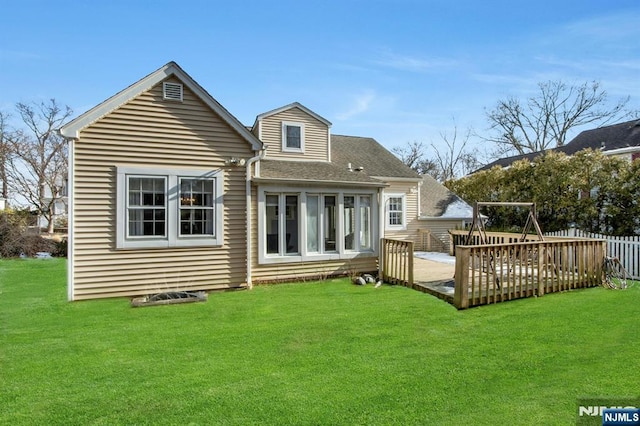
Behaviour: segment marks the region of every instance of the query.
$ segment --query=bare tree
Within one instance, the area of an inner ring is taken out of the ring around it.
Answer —
[[[541,151],[549,148],[563,146],[570,130],[578,126],[594,123],[601,126],[634,114],[624,109],[630,98],[628,97],[619,100],[613,107],[607,108],[607,94],[596,80],[579,85],[569,85],[561,81],[549,81],[538,84],[539,93],[523,102],[513,97],[503,100],[499,100],[496,107],[486,114],[494,135],[482,138],[497,145],[497,154],[501,155],[513,153],[522,154]]]
[[[422,175],[429,174],[438,181],[443,182],[467,174],[480,166],[479,154],[477,149],[470,150],[469,145],[469,141],[472,134],[471,128],[467,130],[462,140],[459,140],[457,127],[454,119],[454,126],[452,135],[442,131],[440,135],[446,146],[446,150],[442,151],[433,143],[429,145],[433,154],[430,159],[426,157],[426,153],[427,149],[423,143],[414,141],[403,147],[397,147],[392,150],[404,163]]]
[[[56,204],[62,197],[61,191],[67,178],[67,141],[56,131],[62,124],[73,113],[69,107],[60,107],[54,98],[45,103],[33,104],[17,103],[16,108],[27,130],[18,130],[14,137],[10,139],[11,148],[14,155],[9,162],[7,171],[14,189],[27,199],[41,217],[45,218],[49,234],[53,232]]]
[[[12,137],[8,125],[9,114],[2,111],[0,111],[0,182],[1,180],[0,196],[6,200],[9,196],[9,191],[7,170],[7,166],[10,159],[11,150],[10,149],[10,140]]]
[[[442,152],[433,144],[431,144],[435,154],[434,161],[437,167],[438,173],[434,177],[439,181],[444,182],[465,175],[478,168],[481,164],[478,159],[479,155],[476,149],[472,150],[468,147],[469,139],[472,133],[471,129],[467,130],[461,141],[458,140],[458,131],[457,126],[454,126],[451,136],[445,132],[441,132],[440,135],[447,147],[446,151]]]
[[[428,174],[436,177],[438,170],[438,166],[433,160],[424,158],[424,154],[426,149],[423,143],[415,141],[407,144],[406,146],[393,148],[392,152],[398,156],[402,160],[404,164],[411,168],[421,175]]]

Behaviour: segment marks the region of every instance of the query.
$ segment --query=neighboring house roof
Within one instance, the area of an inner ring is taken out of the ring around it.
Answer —
[[[504,167],[508,167],[516,161],[527,159],[531,161],[537,157],[549,151],[562,152],[568,155],[572,155],[582,150],[587,149],[600,150],[606,153],[614,153],[627,150],[629,151],[640,150],[640,118],[617,124],[584,131],[579,134],[564,146],[547,150],[502,158],[486,165],[476,171],[488,170],[495,166]]]
[[[406,165],[398,158],[372,138],[335,135],[331,135],[331,162],[345,169],[351,164],[352,169],[356,170],[362,166],[363,170],[358,172],[374,177],[410,179],[420,181],[420,175],[412,169]]]
[[[258,115],[255,121],[256,123],[267,117],[286,111],[293,108],[298,108],[319,121],[325,124],[327,127],[331,127],[332,123],[326,119],[314,112],[298,102],[293,102],[293,103],[280,107],[264,113]],[[255,122],[254,125],[255,128]]]
[[[253,150],[261,150],[263,145],[254,135],[204,89],[174,62],[170,62],[118,93],[61,127],[60,132],[64,137],[78,139],[80,131],[128,102],[132,99],[166,79],[172,76],[176,77],[238,133],[252,145]]]
[[[615,151],[621,149],[632,147],[640,147],[640,119],[637,119],[626,122],[585,131],[582,132],[563,147],[557,148],[557,150],[570,155],[587,148],[595,149],[600,149],[604,152]]]
[[[468,204],[432,177],[429,175],[424,175],[420,194],[421,219],[473,219],[473,207]]]

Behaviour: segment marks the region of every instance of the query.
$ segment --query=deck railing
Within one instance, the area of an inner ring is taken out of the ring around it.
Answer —
[[[622,237],[591,233],[577,229],[571,227],[571,229],[549,233],[545,233],[545,239],[564,237],[575,238],[583,238],[602,239],[607,241],[607,256],[618,258],[625,269],[633,279],[640,280],[640,236],[628,236]]]
[[[412,287],[414,282],[413,273],[413,242],[382,238],[381,243],[380,275],[383,281],[392,284],[400,284]]]
[[[606,242],[602,240],[579,239],[573,240],[563,239],[561,240],[479,245],[457,245],[456,250],[456,264],[454,305],[459,309],[509,300],[578,288],[591,287],[601,285]],[[510,234],[517,239],[518,235]]]
[[[505,244],[521,242],[522,236],[521,234],[502,232],[486,232],[484,236],[486,239],[486,244]],[[461,230],[450,230],[450,255],[454,257],[456,247],[460,245],[467,245],[469,231]],[[477,245],[481,244],[482,236],[478,231],[474,231],[472,235],[472,242],[468,245]],[[535,241],[539,241],[540,237],[534,234],[528,234],[524,240],[524,242]]]
[[[445,242],[441,240],[428,229],[418,229],[418,240],[416,249],[421,251],[436,252],[441,252],[445,253],[449,251]]]

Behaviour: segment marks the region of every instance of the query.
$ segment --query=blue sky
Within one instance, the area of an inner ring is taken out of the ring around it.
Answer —
[[[374,137],[389,149],[415,141],[442,146],[440,134],[471,126],[481,133],[486,130],[485,111],[509,95],[524,98],[536,92],[538,82],[561,79],[572,84],[598,80],[612,100],[631,95],[630,108],[640,108],[640,4],[637,0],[475,1],[436,0],[214,1],[59,1],[1,0],[3,20],[0,39],[0,110],[11,111],[15,103],[55,98],[80,114],[170,61],[175,61],[244,124],[252,124],[256,115],[297,100],[333,123],[332,133]]]

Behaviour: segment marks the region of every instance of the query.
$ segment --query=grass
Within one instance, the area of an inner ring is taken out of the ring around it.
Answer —
[[[640,284],[622,292],[599,288],[569,292],[460,311],[429,295],[401,287],[352,286],[345,280],[257,287],[253,290],[211,294],[207,303],[131,308],[126,299],[67,303],[64,260],[0,260],[0,424],[89,424],[93,425],[132,424],[348,424],[575,424],[578,397],[638,397],[638,374],[640,370],[638,320]]]

